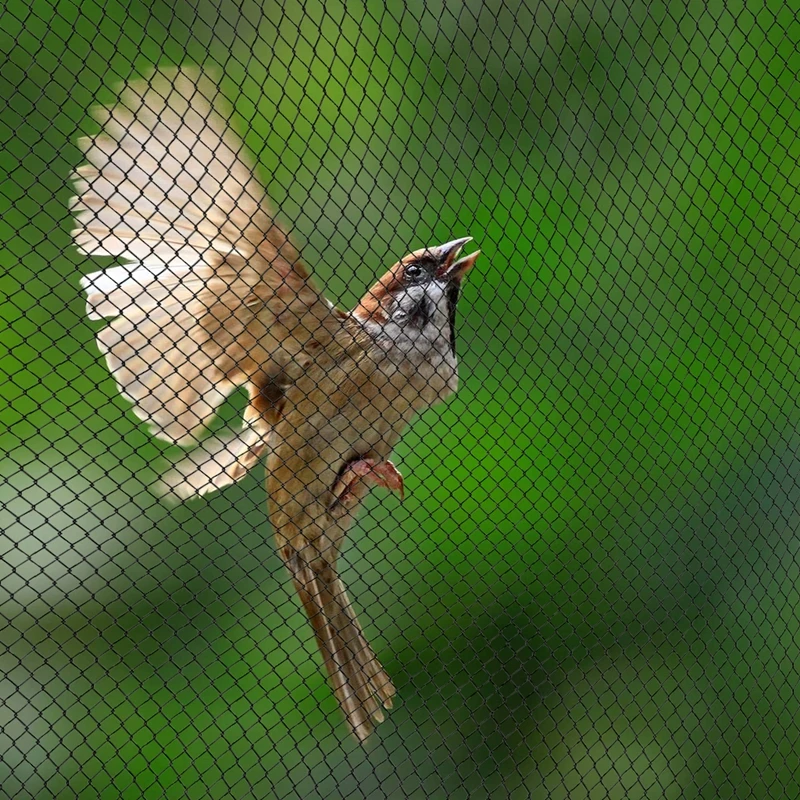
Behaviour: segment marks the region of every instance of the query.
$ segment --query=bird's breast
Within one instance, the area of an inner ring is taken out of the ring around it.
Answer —
[[[296,475],[308,498],[324,503],[329,491],[342,467],[356,458],[369,457],[383,460],[388,458],[405,428],[416,413],[444,399],[455,390],[457,383],[455,358],[450,352],[430,354],[423,358],[407,357],[400,352],[372,347],[364,357],[317,364],[316,368],[307,372],[288,392],[285,413],[275,431],[275,445],[270,470],[280,469],[280,480],[289,480]]]
[[[444,400],[457,390],[458,382],[456,357],[449,346],[445,346],[446,340],[439,338],[436,344],[429,344],[426,340],[419,338],[414,347],[390,350],[384,370],[392,375],[392,381],[402,393],[405,399],[417,410],[423,410]]]

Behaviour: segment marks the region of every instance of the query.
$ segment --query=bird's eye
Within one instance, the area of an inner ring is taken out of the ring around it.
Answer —
[[[418,264],[411,264],[405,267],[405,278],[413,280],[419,279],[422,275],[423,271],[422,267]]]

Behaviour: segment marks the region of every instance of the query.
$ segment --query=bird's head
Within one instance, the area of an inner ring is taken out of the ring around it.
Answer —
[[[420,339],[433,343],[444,336],[455,354],[455,332],[456,308],[462,280],[475,263],[480,250],[458,260],[458,255],[472,237],[466,237],[437,246],[420,249],[408,255],[396,264],[370,289],[353,312],[353,316],[367,326],[376,328],[391,338],[418,346]]]

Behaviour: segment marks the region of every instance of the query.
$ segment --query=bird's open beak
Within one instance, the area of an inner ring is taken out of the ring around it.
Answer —
[[[457,261],[455,260],[465,245],[472,240],[472,237],[466,237],[449,242],[434,249],[440,264],[436,277],[445,280],[461,280],[469,269],[474,265],[481,251],[475,252]]]

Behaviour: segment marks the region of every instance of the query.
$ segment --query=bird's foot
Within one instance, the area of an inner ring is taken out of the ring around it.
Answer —
[[[349,509],[358,504],[365,496],[371,485],[380,486],[399,493],[402,501],[404,494],[404,486],[402,474],[390,460],[381,461],[371,458],[359,458],[346,464],[332,490],[334,498],[333,506]]]

